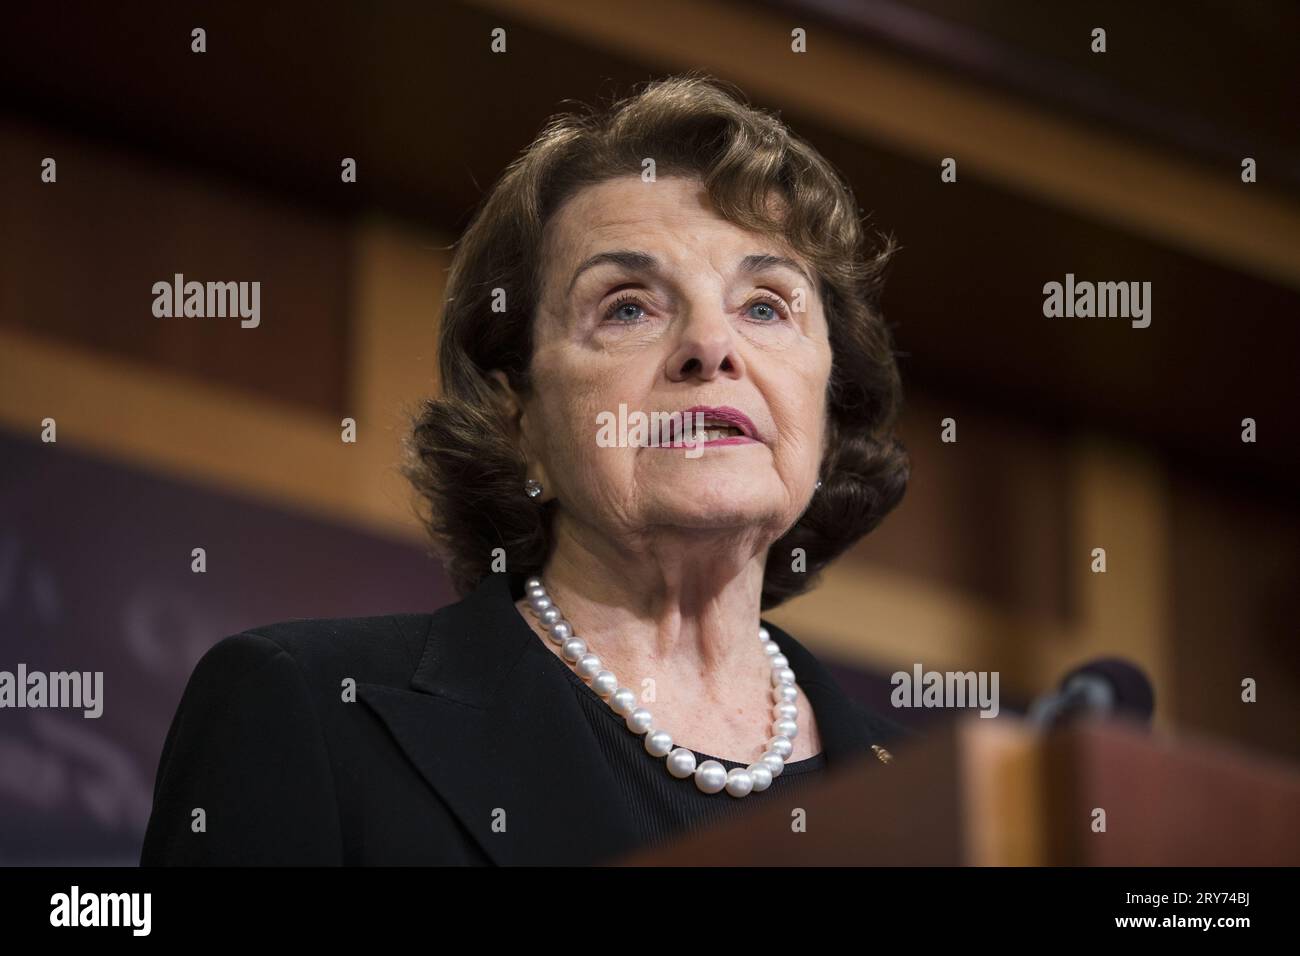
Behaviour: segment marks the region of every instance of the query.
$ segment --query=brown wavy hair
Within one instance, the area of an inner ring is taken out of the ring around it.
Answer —
[[[507,168],[457,243],[449,272],[439,346],[441,397],[424,401],[415,413],[404,471],[422,499],[422,518],[459,594],[467,594],[492,568],[494,549],[503,548],[510,570],[538,573],[549,556],[554,499],[541,507],[523,494],[526,462],[512,441],[491,371],[500,368],[519,395],[529,394],[533,314],[542,285],[544,229],[562,203],[583,187],[641,171],[644,158],[654,158],[657,176],[698,175],[719,215],[742,228],[779,235],[814,268],[828,323],[833,360],[827,396],[830,424],[820,487],[803,516],[769,549],[762,595],[764,611],[811,587],[822,568],[878,525],[903,497],[909,474],[908,455],[893,430],[903,401],[891,335],[878,310],[883,273],[897,246],[891,237],[865,231],[851,188],[832,166],[774,115],[750,106],[737,89],[710,77],[694,72],[654,82],[607,107],[552,117],[535,140]],[[791,570],[794,548],[804,548],[806,571]],[[496,289],[505,289],[506,312],[491,310]]]

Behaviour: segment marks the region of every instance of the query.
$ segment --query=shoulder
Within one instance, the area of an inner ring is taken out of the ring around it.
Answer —
[[[275,714],[277,732],[289,733],[292,722],[280,719],[290,714],[306,717],[337,712],[328,705],[338,700],[341,686],[348,680],[407,689],[422,653],[430,616],[424,613],[354,618],[289,620],[255,627],[217,640],[196,662],[184,687],[171,730],[221,723],[232,711],[264,717]]]
[[[338,778],[331,759],[352,737],[341,730],[361,711],[339,706],[341,682],[347,679],[406,688],[417,665],[429,627],[429,615],[404,614],[360,618],[292,620],[255,627],[219,640],[204,653],[193,668],[164,741],[155,779],[153,806],[141,859],[142,863],[216,863],[245,865],[258,862],[337,863],[340,839],[335,790]],[[191,828],[191,814],[199,806],[223,824],[219,838],[202,839]]]
[[[334,651],[361,652],[379,649],[399,649],[414,650],[417,655],[429,630],[432,615],[425,613],[414,613],[345,618],[295,619],[250,628],[235,636],[259,638],[296,657],[306,657]]]
[[[257,626],[219,640],[200,659],[195,672],[238,679],[238,675],[259,669],[271,661],[294,664],[307,677],[335,678],[342,674],[360,681],[405,687],[418,664],[430,629],[431,614],[396,614],[350,618],[294,619]]]

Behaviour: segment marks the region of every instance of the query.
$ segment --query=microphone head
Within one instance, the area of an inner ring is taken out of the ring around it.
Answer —
[[[1061,683],[1061,690],[1074,689],[1085,691],[1101,705],[1099,709],[1148,723],[1154,712],[1154,688],[1150,681],[1138,667],[1121,658],[1099,658],[1086,663],[1068,673]]]

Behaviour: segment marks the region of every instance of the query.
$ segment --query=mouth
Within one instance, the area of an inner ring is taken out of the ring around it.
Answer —
[[[675,427],[672,441],[668,447],[683,447],[700,446],[709,447],[760,443],[760,439],[753,423],[744,413],[732,407],[695,406],[682,411],[680,424]]]

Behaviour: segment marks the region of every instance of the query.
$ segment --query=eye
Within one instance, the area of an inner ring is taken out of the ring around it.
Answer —
[[[619,324],[634,324],[641,321],[642,316],[636,312],[644,313],[645,307],[637,297],[632,295],[625,295],[618,298],[606,308],[603,316],[605,320],[611,320]]]
[[[772,297],[764,297],[751,302],[746,308],[746,313],[752,318],[763,324],[773,323],[788,316],[788,311],[784,303],[779,299]]]

